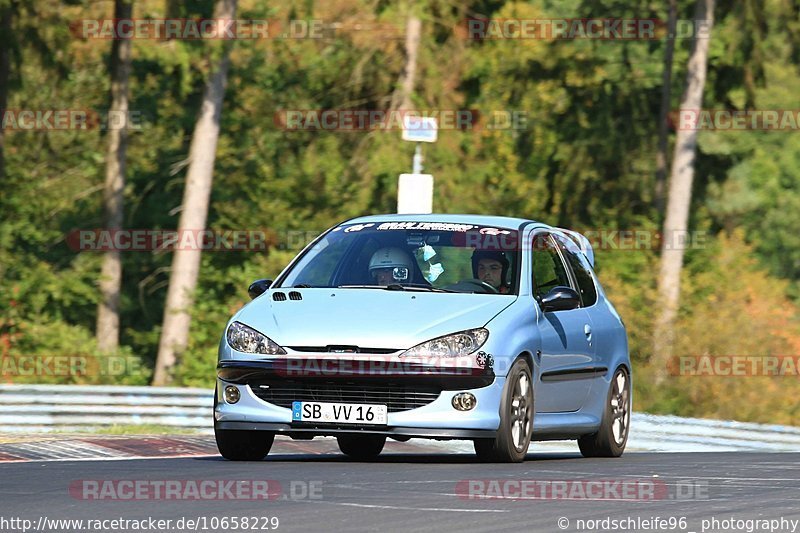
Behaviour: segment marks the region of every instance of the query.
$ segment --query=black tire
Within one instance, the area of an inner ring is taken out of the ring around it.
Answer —
[[[214,426],[215,438],[219,453],[227,460],[238,461],[258,461],[267,456],[273,444],[275,436],[274,432],[242,430],[222,430],[218,428],[215,420]],[[215,386],[212,416],[216,413],[218,388]]]
[[[353,459],[364,461],[375,459],[381,452],[386,442],[386,436],[382,435],[376,435],[366,434],[364,435],[345,435],[337,436],[338,445],[342,453]]]
[[[532,380],[530,369],[524,360],[518,359],[509,371],[500,407],[501,422],[496,437],[492,439],[474,439],[474,448],[479,460],[483,462],[522,462],[525,458],[531,439],[533,424],[534,410]]]
[[[273,444],[275,435],[273,432],[264,431],[238,430],[220,430],[215,427],[215,436],[216,442],[219,452],[225,459],[235,461],[257,461],[262,459],[267,456]]]
[[[599,431],[593,434],[584,436],[578,439],[578,444],[583,457],[620,457],[625,449],[629,432],[631,408],[631,396],[630,392],[631,382],[626,368],[620,367],[616,371],[610,384],[602,421]],[[622,376],[622,383],[619,382]]]

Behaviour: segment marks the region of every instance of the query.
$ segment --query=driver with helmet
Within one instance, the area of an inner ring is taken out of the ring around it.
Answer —
[[[406,252],[399,248],[395,247],[385,247],[379,249],[373,254],[369,264],[369,272],[375,281],[377,285],[388,285],[402,281],[407,281],[410,276],[412,264],[410,256]],[[407,279],[395,280],[393,274],[395,268],[405,268],[407,273]]]
[[[472,257],[472,268],[474,277],[492,286],[501,294],[507,294],[512,292],[508,282],[508,274],[510,262],[504,252],[485,250],[474,250]]]

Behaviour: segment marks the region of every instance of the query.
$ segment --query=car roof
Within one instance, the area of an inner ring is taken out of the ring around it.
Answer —
[[[550,227],[546,224],[527,219],[511,217],[473,214],[434,214],[381,214],[364,216],[348,220],[346,224],[358,223],[397,222],[401,221],[418,222],[433,222],[469,224],[474,224],[482,226],[494,226],[508,228],[518,228],[524,223],[532,222]]]

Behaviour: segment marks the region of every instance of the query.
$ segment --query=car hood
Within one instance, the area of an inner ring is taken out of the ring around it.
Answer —
[[[481,327],[516,300],[516,296],[449,293],[437,293],[350,288],[346,289],[304,289],[290,292],[300,293],[303,300],[274,301],[273,294],[277,292],[287,294],[286,290],[270,290],[247,305],[233,318],[265,334],[278,344],[285,347],[301,347],[337,345],[389,349],[406,349],[430,339],[467,329]]]

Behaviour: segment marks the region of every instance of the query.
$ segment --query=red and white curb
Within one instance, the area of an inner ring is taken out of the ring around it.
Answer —
[[[138,459],[177,458],[219,456],[214,437],[205,435],[160,436],[82,435],[15,435],[11,437],[0,435],[0,463],[72,461],[123,460]],[[341,454],[335,438],[318,438],[311,441],[294,441],[286,437],[277,437],[269,455],[298,455]],[[413,443],[401,443],[388,440],[384,452],[395,453],[428,453],[440,451],[426,446],[425,442]]]
[[[27,436],[15,435],[11,438],[0,438],[0,463],[35,461],[113,460],[179,457],[209,456],[218,454],[213,437],[203,436],[73,436],[66,435],[54,436]]]

